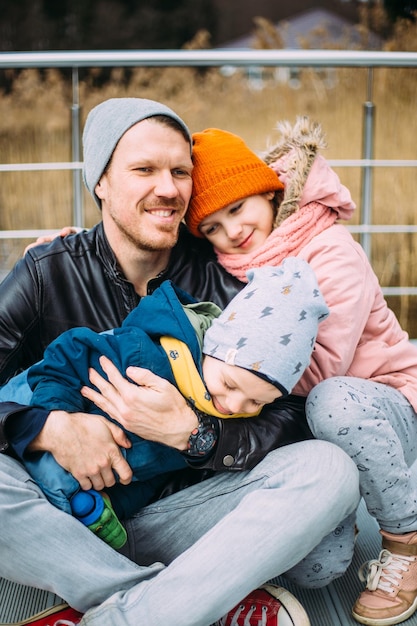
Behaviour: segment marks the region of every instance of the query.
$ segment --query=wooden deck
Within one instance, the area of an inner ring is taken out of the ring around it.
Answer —
[[[357,575],[357,570],[363,562],[377,557],[381,548],[380,537],[375,521],[369,516],[361,502],[358,518],[359,533],[353,562],[346,574],[340,579],[325,589],[317,590],[305,590],[291,586],[285,581],[278,579],[274,582],[286,587],[300,600],[308,612],[311,622],[311,626],[358,626],[356,621],[350,617],[350,609],[363,586]],[[63,602],[60,598],[51,593],[18,585],[0,578],[0,626],[13,623],[26,618],[44,609]],[[414,616],[402,623],[406,626],[417,626],[417,612]],[[179,623],[171,626],[181,626]]]

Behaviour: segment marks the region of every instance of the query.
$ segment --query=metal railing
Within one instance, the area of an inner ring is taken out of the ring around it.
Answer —
[[[369,257],[371,249],[371,236],[375,233],[417,233],[417,226],[404,225],[388,226],[372,224],[371,214],[372,202],[372,183],[374,167],[417,167],[417,160],[373,160],[374,128],[373,69],[378,67],[395,68],[417,68],[417,52],[394,52],[338,50],[215,50],[100,51],[61,52],[22,52],[0,53],[0,69],[21,68],[72,68],[71,136],[72,140],[72,160],[68,162],[11,164],[0,164],[0,172],[52,170],[71,170],[73,191],[73,223],[77,226],[84,226],[84,216],[82,195],[80,125],[79,68],[85,67],[218,67],[225,66],[248,67],[256,66],[263,67],[309,68],[354,67],[367,68],[367,91],[363,108],[363,151],[361,159],[330,160],[331,166],[360,167],[362,175],[361,184],[361,225],[348,227],[353,232],[359,234],[361,243]],[[0,231],[0,239],[33,237],[50,231]],[[417,295],[417,287],[384,287],[385,295]]]

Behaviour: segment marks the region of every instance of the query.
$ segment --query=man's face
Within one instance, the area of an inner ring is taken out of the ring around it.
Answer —
[[[190,152],[190,146],[180,133],[162,124],[152,120],[145,120],[136,124],[123,135],[116,147],[109,166],[96,187],[95,192],[101,200],[103,217],[107,235],[110,241],[128,240],[140,249],[148,251],[169,250],[177,241],[179,225],[185,214],[192,193],[192,162]]]

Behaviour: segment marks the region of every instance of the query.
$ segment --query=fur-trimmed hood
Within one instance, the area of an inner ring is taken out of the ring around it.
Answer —
[[[321,148],[325,148],[326,144],[321,126],[305,117],[298,117],[293,127],[288,121],[279,122],[276,127],[282,138],[263,156],[264,160],[278,175],[285,188],[283,200],[280,204],[274,226],[278,226],[289,216],[310,202],[318,202],[335,210],[338,214],[338,218],[344,220],[350,219],[356,206],[351,197],[349,190],[341,183],[339,178],[326,161],[318,152]]]

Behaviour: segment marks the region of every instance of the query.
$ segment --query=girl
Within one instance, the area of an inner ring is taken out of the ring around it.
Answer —
[[[220,263],[232,274],[245,282],[247,269],[267,265],[279,265],[287,256],[297,256],[308,261],[316,273],[319,285],[330,311],[329,317],[320,326],[311,362],[293,393],[307,397],[306,409],[308,421],[315,436],[335,443],[347,452],[359,467],[361,492],[370,513],[377,519],[382,537],[382,550],[378,558],[368,563],[366,587],[353,607],[353,616],[359,623],[388,626],[406,620],[417,608],[417,485],[409,469],[417,457],[417,347],[413,346],[385,301],[377,279],[364,252],[339,220],[350,220],[355,207],[348,190],[318,151],[324,144],[321,127],[300,117],[293,128],[287,122],[278,126],[282,136],[280,142],[261,161],[236,135],[217,129],[209,129],[193,135],[193,196],[186,217],[187,226],[195,236],[209,238],[215,249]],[[270,177],[273,171],[284,186],[283,192]]]

